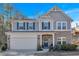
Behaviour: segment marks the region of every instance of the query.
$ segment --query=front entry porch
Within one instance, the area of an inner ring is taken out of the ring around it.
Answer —
[[[49,49],[50,45],[53,45],[54,48],[54,34],[42,34],[38,36],[37,44],[37,48],[39,48],[39,46],[44,50],[45,50]]]
[[[42,36],[42,48],[47,49],[48,49],[51,44],[53,44],[53,39],[51,34],[45,34],[43,35]]]

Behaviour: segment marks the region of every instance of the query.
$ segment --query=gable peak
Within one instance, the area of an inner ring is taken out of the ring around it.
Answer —
[[[61,10],[58,6],[54,6],[50,11],[61,11]]]

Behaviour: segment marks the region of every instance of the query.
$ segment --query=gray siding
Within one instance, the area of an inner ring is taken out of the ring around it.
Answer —
[[[52,12],[49,14],[50,18],[50,20],[53,20],[53,28],[56,29],[56,22],[59,21],[66,21],[67,23],[67,29],[71,29],[71,21],[72,19],[62,12],[60,11],[56,11]]]
[[[58,31],[55,31],[54,34],[55,44],[57,44],[57,38],[60,37],[66,37],[67,38],[66,41],[67,44],[70,44],[72,40],[72,36],[71,31],[60,31],[62,32]]]

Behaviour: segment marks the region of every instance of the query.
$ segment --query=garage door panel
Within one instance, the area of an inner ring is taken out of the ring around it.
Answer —
[[[22,37],[24,38],[20,37],[13,37],[15,38],[11,38],[10,41],[10,49],[37,49],[37,41],[36,37]]]

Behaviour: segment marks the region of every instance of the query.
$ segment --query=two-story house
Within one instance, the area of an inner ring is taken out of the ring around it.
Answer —
[[[16,19],[12,20],[11,21],[11,26],[12,24],[11,31],[5,33],[11,38],[9,38],[8,43],[8,48],[11,49],[27,49],[38,50],[36,49],[40,46],[42,46],[43,49],[45,49],[49,48],[50,45],[53,44],[53,47],[58,44],[71,44],[72,37],[71,30],[71,25],[72,19],[64,13],[61,9],[56,6],[55,7],[49,10],[48,13],[47,13],[44,15],[40,17],[35,20],[30,19],[26,19],[14,20]]]

